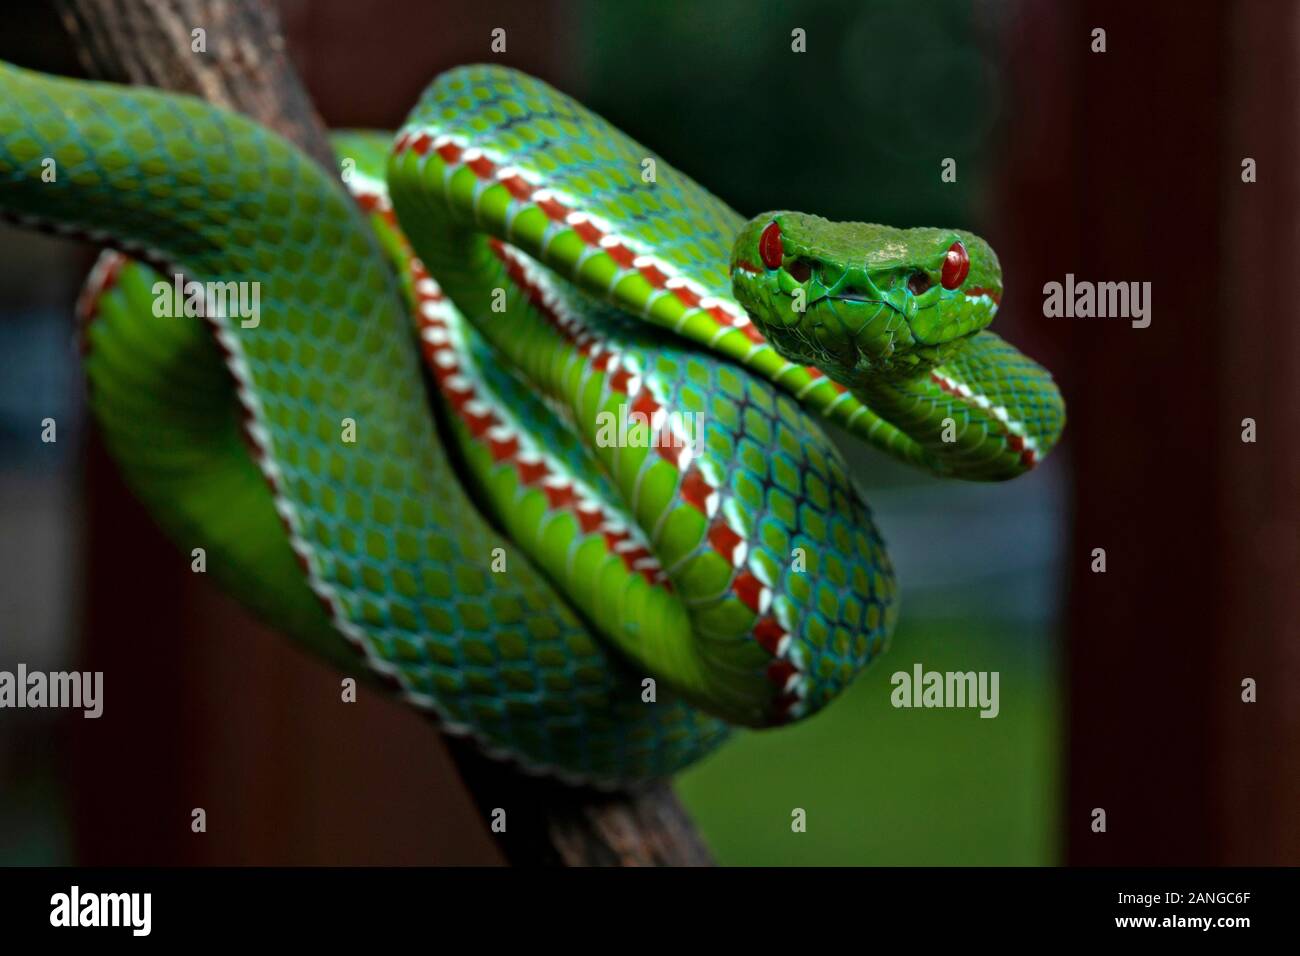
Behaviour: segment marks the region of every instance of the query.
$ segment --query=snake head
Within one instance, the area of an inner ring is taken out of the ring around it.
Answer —
[[[734,294],[767,339],[783,356],[799,364],[816,366],[841,384],[852,388],[868,378],[904,378],[938,365],[967,339],[990,323],[998,309],[1002,290],[1000,266],[992,248],[976,235],[962,230],[927,228],[901,229],[866,223],[838,223],[802,213],[772,211],[746,222],[734,245],[731,272]]]

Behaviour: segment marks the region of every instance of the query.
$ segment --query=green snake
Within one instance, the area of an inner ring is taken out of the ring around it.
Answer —
[[[333,140],[347,190],[294,146],[249,120],[181,95],[47,77],[0,63],[0,212],[17,222],[86,236],[109,246],[82,299],[89,402],[124,476],[183,550],[203,549],[209,571],[254,610],[325,658],[354,670],[358,650],[374,675],[488,753],[570,781],[610,785],[669,775],[717,747],[733,726],[768,727],[815,714],[884,648],[898,613],[894,573],[869,511],[819,419],[940,476],[1009,479],[1036,465],[1059,439],[1064,407],[1049,373],[988,331],[1002,296],[999,262],[988,244],[966,231],[838,223],[787,211],[745,219],[654,154],[545,83],[501,66],[460,67],[435,80],[397,134],[341,133]],[[203,320],[158,309],[173,276],[260,293],[257,320],[210,305]]]

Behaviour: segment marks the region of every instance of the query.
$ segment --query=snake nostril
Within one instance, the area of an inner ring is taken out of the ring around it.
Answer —
[[[932,281],[927,273],[923,272],[916,272],[908,279],[908,287],[913,295],[921,295],[930,288]]]

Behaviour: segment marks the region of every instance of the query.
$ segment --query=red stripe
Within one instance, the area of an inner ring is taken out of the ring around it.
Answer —
[[[543,485],[543,491],[547,497],[551,509],[556,509],[567,506],[573,503],[575,497],[574,490],[571,485],[566,484],[558,486]]]
[[[672,290],[675,296],[688,308],[697,308],[701,300],[699,296],[685,286],[683,286]]]
[[[1000,306],[1001,294],[995,290],[976,286],[964,291],[967,296],[978,297],[982,295],[986,295]]]
[[[643,267],[639,270],[645,279],[653,286],[657,288],[663,288],[669,277],[659,269],[653,263]]]
[[[733,562],[733,557],[736,547],[741,543],[742,539],[721,517],[715,520],[708,533],[708,538],[714,549],[720,553],[729,563]]]
[[[531,196],[533,192],[533,186],[521,177],[517,176],[511,176],[501,181],[507,190],[516,198],[520,200],[528,200]]]
[[[512,433],[507,439],[501,440],[494,439],[489,436],[488,442],[490,452],[494,460],[498,462],[515,456],[519,452],[520,446],[518,437]]]
[[[750,572],[746,570],[738,574],[733,584],[733,589],[741,601],[754,613],[758,613],[760,608],[760,598],[763,587],[762,583]]]
[[[632,374],[625,367],[620,367],[611,375],[610,380],[611,388],[625,394],[627,393],[628,387]]]
[[[522,483],[526,486],[530,486],[538,482],[547,475],[548,471],[545,461],[539,461],[535,463],[531,463],[520,460],[516,460],[515,464]]]
[[[494,173],[497,167],[485,156],[481,155],[472,160],[467,162],[467,166],[477,175],[482,178],[490,178]]]
[[[616,263],[625,268],[630,268],[635,258],[632,252],[625,246],[621,244],[616,244],[604,248],[604,250]]]
[[[588,220],[585,220],[572,227],[575,232],[588,243],[592,245],[599,245],[600,241],[605,235],[597,227]]]
[[[589,534],[598,529],[605,520],[601,510],[587,505],[575,509],[575,514],[583,534]]]
[[[770,654],[776,656],[780,643],[786,635],[786,631],[774,618],[769,616],[762,619],[755,624],[753,631],[754,639]]]
[[[648,388],[642,387],[635,402],[632,407],[632,412],[644,415],[648,423],[653,421],[654,415],[662,407],[655,399]]]
[[[683,476],[681,487],[681,494],[684,500],[702,514],[706,513],[706,500],[714,491],[698,468],[693,467]]]
[[[570,210],[561,203],[554,199],[549,197],[544,200],[540,200],[536,202],[537,206],[552,220],[561,221],[565,220]]]
[[[783,659],[771,661],[767,668],[766,675],[769,681],[779,689],[784,689],[789,679],[798,672],[796,667],[790,662]]]
[[[476,438],[481,438],[494,424],[499,424],[493,412],[489,409],[485,413],[477,414],[467,411],[463,411],[463,417],[471,434]]]
[[[719,306],[715,306],[708,310],[715,320],[724,327],[730,327],[734,326],[736,320],[732,315]]]

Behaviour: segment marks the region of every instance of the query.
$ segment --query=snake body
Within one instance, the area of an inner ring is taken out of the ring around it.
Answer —
[[[1059,394],[1044,370],[984,329],[1001,301],[1000,270],[991,249],[971,233],[838,224],[791,212],[748,220],[570,98],[523,74],[497,67],[462,67],[436,79],[395,137],[353,132],[334,138],[351,197],[294,147],[256,124],[184,96],[49,78],[0,64],[0,210],[19,221],[74,230],[125,250],[97,266],[84,302],[90,402],[124,474],[183,548],[205,547],[212,572],[254,609],[317,652],[347,667],[346,640],[408,700],[496,754],[576,782],[617,783],[670,774],[718,746],[732,724],[761,727],[805,717],[826,705],[883,648],[898,613],[893,571],[869,512],[817,417],[940,475],[1013,478],[1052,449],[1064,421]],[[176,270],[195,281],[260,283],[261,321],[155,317],[156,284]],[[40,175],[48,158],[60,172],[53,182]]]

